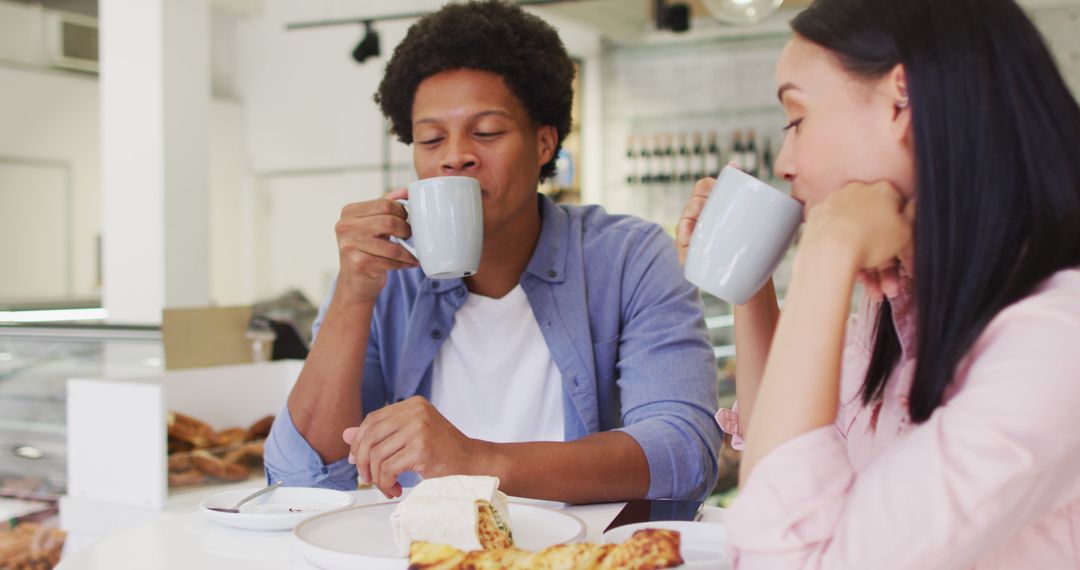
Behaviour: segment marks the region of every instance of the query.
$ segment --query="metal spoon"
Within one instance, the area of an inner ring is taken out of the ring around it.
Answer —
[[[243,498],[239,501],[231,508],[218,507],[208,506],[207,509],[220,512],[231,513],[239,513],[239,508],[244,504],[277,488],[282,485],[282,481],[278,481],[258,491]]]

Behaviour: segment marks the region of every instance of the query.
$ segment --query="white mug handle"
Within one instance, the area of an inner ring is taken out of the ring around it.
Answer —
[[[389,236],[390,241],[398,244],[405,248],[411,254],[419,260],[417,252],[411,238],[407,240],[402,239],[395,236]],[[402,205],[405,209],[408,217],[411,213],[409,209],[408,201],[405,199],[397,199],[396,202]]]

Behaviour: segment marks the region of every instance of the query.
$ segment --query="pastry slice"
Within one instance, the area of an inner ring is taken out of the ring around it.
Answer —
[[[680,535],[677,531],[654,529],[636,531],[631,538],[619,545],[603,544],[568,544],[553,546],[533,553],[515,548],[480,550],[465,552],[448,545],[414,541],[410,550],[409,570],[607,570],[657,570],[679,566],[684,563],[680,551]]]

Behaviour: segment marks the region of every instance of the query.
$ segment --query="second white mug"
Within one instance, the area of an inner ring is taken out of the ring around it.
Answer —
[[[685,267],[685,278],[703,290],[723,300],[736,304],[745,304],[766,283],[782,260],[801,222],[803,206],[794,199],[736,168],[728,166],[721,171],[692,234]]]

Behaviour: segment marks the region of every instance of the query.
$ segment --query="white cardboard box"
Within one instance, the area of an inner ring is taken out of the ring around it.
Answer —
[[[150,513],[167,509],[170,503],[184,502],[191,497],[192,490],[169,491],[167,479],[167,410],[175,410],[195,417],[218,429],[236,426],[246,427],[265,415],[279,413],[303,365],[303,361],[276,361],[274,362],[173,371],[151,376],[118,380],[70,379],[67,387],[68,494],[61,506],[61,519],[65,519],[62,505],[90,504],[115,506],[117,512],[146,511]]]

